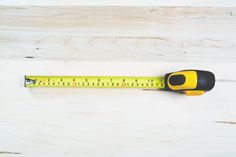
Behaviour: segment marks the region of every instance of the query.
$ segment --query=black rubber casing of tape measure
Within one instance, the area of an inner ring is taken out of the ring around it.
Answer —
[[[182,88],[178,89],[174,89],[174,91],[203,91],[205,92],[210,90],[214,87],[215,83],[215,77],[213,73],[208,71],[198,70],[184,70],[182,71],[178,71],[182,73],[183,74],[178,74],[178,72],[169,73],[164,76],[165,84],[165,89],[171,91],[173,91],[173,86],[177,87],[181,87],[187,80],[185,79],[187,78],[190,83],[191,81],[191,84],[196,84],[195,87],[196,88],[188,88],[184,89]],[[196,75],[190,77],[186,77],[187,74],[186,72],[196,72]],[[184,74],[186,73],[186,75]]]

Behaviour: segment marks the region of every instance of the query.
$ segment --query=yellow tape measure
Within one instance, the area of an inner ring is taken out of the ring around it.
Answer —
[[[215,77],[213,73],[208,71],[196,70],[185,70],[166,74],[165,76],[157,77],[145,77],[135,76],[131,77],[127,76],[25,76],[25,87],[59,87],[90,88],[133,88],[154,89],[160,89],[164,90],[182,92],[188,95],[200,95],[207,91],[211,90],[214,86],[215,82]]]
[[[160,89],[163,88],[164,90],[164,78],[162,77],[142,77],[112,76],[26,76],[25,79],[25,86],[28,87],[65,87],[86,88],[156,88]]]

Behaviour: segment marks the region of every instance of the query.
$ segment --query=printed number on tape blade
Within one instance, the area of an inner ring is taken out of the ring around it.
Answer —
[[[164,76],[154,77],[144,77],[115,76],[25,76],[25,87],[59,87],[90,88],[133,88],[154,89],[158,89],[170,91],[175,91],[184,93],[188,95],[201,95],[207,91],[210,91],[214,87],[215,83],[215,77],[213,73],[208,71],[198,70],[184,70],[176,72],[168,73]]]

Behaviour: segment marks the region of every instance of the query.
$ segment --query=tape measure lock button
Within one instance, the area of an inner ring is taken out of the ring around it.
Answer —
[[[169,81],[169,83],[173,86],[179,85],[183,85],[185,83],[186,79],[184,75],[183,75],[177,74],[179,75],[174,75],[170,76]]]

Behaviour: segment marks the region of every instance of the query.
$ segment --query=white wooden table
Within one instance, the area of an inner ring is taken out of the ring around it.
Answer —
[[[235,68],[236,57],[235,53],[236,47],[236,7],[138,7],[40,6],[2,6],[0,8],[0,140],[0,156],[22,156],[26,157],[39,156],[77,156],[88,157],[97,156],[106,157],[110,156],[119,157],[123,156],[138,157],[174,156],[189,157],[219,157],[223,156],[234,157],[236,153],[236,103],[235,99],[236,79]],[[156,76],[183,69],[204,69],[214,72],[218,81],[214,89],[202,96],[192,97],[161,91],[149,91],[133,89],[35,89],[24,88],[24,75],[139,75]]]

